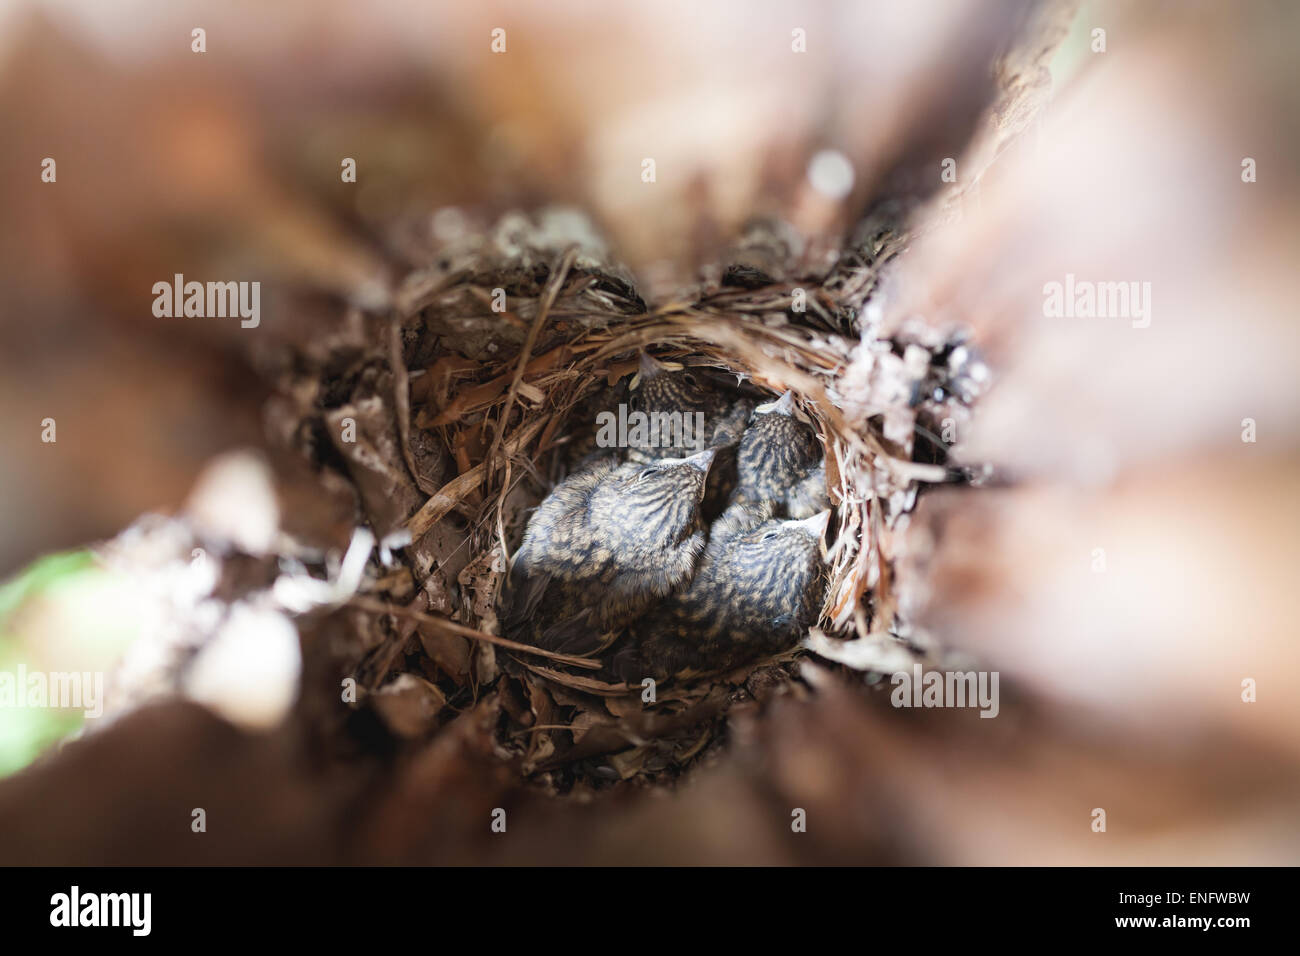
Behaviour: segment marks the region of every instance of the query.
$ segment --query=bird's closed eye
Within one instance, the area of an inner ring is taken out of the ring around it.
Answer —
[[[760,540],[765,541],[773,539],[778,536],[779,532],[775,530],[770,531],[766,532],[761,536]]]
[[[636,481],[640,482],[646,479],[655,473],[656,469],[652,468],[645,468],[636,477]]]

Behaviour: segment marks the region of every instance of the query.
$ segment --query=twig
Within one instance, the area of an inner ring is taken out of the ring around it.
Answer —
[[[443,485],[407,522],[407,527],[411,532],[413,540],[420,538],[433,524],[444,516],[471,491],[478,487],[486,477],[487,471],[486,462],[482,462]],[[520,429],[507,443],[506,451],[513,454],[530,441],[547,423],[548,417],[542,417]]]
[[[405,365],[401,340],[402,320],[395,312],[390,323],[390,369],[393,377],[395,408],[402,454],[411,476],[421,491],[430,496],[438,489],[429,478],[420,474],[416,467],[410,444],[410,410],[409,375]]]
[[[384,602],[361,596],[355,596],[348,602],[353,606],[378,613],[386,613],[405,617],[436,626],[450,633],[524,653],[547,658],[572,666],[594,670],[600,667],[600,663],[589,659],[547,651],[537,647],[503,638],[459,624],[444,618],[405,608],[389,605]]]
[[[497,452],[527,366],[537,339],[562,285],[577,255],[577,247],[571,247],[562,258],[559,265],[550,276],[539,301],[537,314],[521,349],[513,376],[486,461],[491,468],[494,464]]]

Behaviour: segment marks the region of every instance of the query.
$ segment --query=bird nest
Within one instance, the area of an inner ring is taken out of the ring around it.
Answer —
[[[356,671],[370,707],[399,736],[423,735],[441,712],[480,706],[497,725],[498,751],[523,774],[562,792],[620,778],[654,779],[678,773],[722,738],[729,708],[798,685],[798,658],[809,651],[866,671],[885,672],[921,649],[899,616],[890,541],[924,482],[953,480],[938,433],[942,419],[970,403],[972,362],[961,343],[875,338],[868,304],[880,272],[904,241],[897,220],[869,228],[819,276],[782,282],[743,254],[718,277],[661,304],[649,306],[587,226],[562,213],[544,212],[535,218],[511,215],[402,282],[391,319],[352,313],[353,324],[387,323],[383,349],[350,350],[326,342],[311,393],[315,396],[295,433],[319,463],[349,473],[367,520],[395,556],[351,603],[371,635]],[[597,663],[503,638],[497,617],[497,598],[531,510],[565,476],[598,408],[628,388],[643,351],[698,369],[758,398],[794,391],[824,446],[827,487],[834,515],[825,542],[829,582],[817,624],[800,647],[723,675],[658,688],[657,693],[596,677]],[[750,232],[789,258],[777,228],[757,223]]]

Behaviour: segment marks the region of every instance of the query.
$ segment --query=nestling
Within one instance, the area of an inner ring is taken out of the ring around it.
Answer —
[[[685,369],[674,369],[643,352],[637,383],[631,397],[632,406],[658,424],[650,439],[629,441],[628,461],[647,461],[657,455],[675,456],[689,453],[690,447],[654,447],[663,443],[666,436],[680,434],[669,431],[674,421],[681,423],[691,416],[691,434],[703,439],[702,447],[713,448],[718,454],[710,470],[703,510],[705,521],[711,521],[720,514],[733,494],[737,484],[736,447],[749,421],[753,408],[753,402],[743,397],[732,401],[708,388],[693,371]]]
[[[533,514],[511,568],[503,598],[502,628],[509,637],[567,653],[585,653],[600,647],[606,635],[627,623],[657,599],[690,582],[706,540],[699,509],[714,451],[708,450],[689,457],[618,465],[606,460],[563,481]]]
[[[635,683],[647,676],[663,679],[729,669],[792,647],[816,620],[825,591],[826,577],[821,542],[829,517],[829,510],[803,520],[779,520],[766,517],[770,505],[756,508],[733,506],[716,522],[701,567],[687,588],[678,592],[631,626],[626,646],[615,655],[610,669],[621,679]]]
[[[710,389],[689,369],[674,368],[655,359],[648,353],[642,353],[638,375],[629,402],[632,409],[645,414],[651,423],[651,436],[638,436],[631,444],[628,460],[645,461],[657,457],[682,457],[700,449],[715,446],[714,433],[722,428],[730,406],[725,397]],[[701,416],[703,426],[702,435],[692,431],[697,443],[692,446],[674,440],[682,435],[671,423],[681,424],[688,415],[691,425]]]
[[[778,401],[758,406],[740,441],[737,456],[738,485],[733,499],[755,505],[767,502],[774,504],[778,513],[794,517],[807,517],[829,507],[829,499],[826,494],[821,449],[813,428],[798,416],[793,392],[786,392]]]

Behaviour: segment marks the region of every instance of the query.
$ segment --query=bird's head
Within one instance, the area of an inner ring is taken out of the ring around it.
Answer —
[[[820,545],[828,524],[830,511],[825,510],[809,518],[797,520],[768,520],[740,537],[737,548],[743,554],[743,562],[766,566],[775,563],[784,564],[789,560],[800,561],[807,556],[820,556]]]
[[[666,363],[656,359],[647,352],[642,352],[639,370],[632,384],[633,391],[631,403],[637,410],[649,413],[656,412],[680,412],[700,410],[707,401],[703,383],[697,374],[677,363]]]
[[[598,490],[593,502],[592,514],[599,531],[610,536],[611,541],[644,548],[672,547],[698,529],[700,504],[705,490],[705,480],[715,452],[711,449],[684,458],[664,458],[645,464],[629,463],[620,467]]]
[[[806,474],[807,470],[816,463],[821,454],[814,429],[802,419],[795,405],[793,392],[786,392],[779,400],[755,408],[751,421],[741,438],[738,454],[738,472],[742,487],[762,497],[779,496]]]
[[[756,624],[781,620],[799,628],[814,613],[817,587],[825,567],[822,545],[830,514],[829,509],[805,520],[769,520],[738,536],[730,543],[715,574],[725,576],[731,593],[740,597],[735,612]]]

